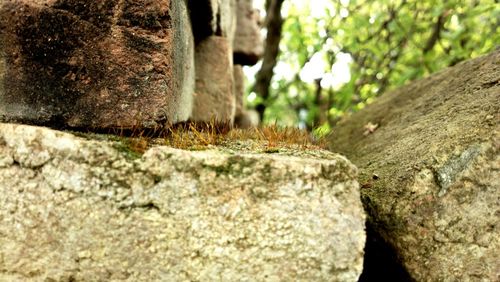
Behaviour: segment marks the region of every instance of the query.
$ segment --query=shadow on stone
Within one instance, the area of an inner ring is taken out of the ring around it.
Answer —
[[[365,253],[363,271],[358,281],[359,282],[397,281],[405,282],[408,281],[413,281],[398,259],[395,252],[384,240],[381,236],[377,234],[371,226],[367,222],[366,227],[367,239],[365,247]]]

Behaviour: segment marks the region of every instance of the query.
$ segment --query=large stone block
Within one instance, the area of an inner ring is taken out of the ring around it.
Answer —
[[[142,157],[134,158],[123,148],[123,144],[83,139],[63,132],[33,126],[0,124],[0,281],[357,281],[362,268],[365,220],[360,200],[355,167],[342,156],[324,151],[289,150],[282,154],[253,153],[250,145],[246,153],[223,148],[191,152],[164,147],[152,147]]]
[[[235,119],[234,123],[236,127],[241,128],[248,128],[257,127],[259,124],[259,116],[257,112],[245,108],[245,79],[243,69],[241,65],[234,65],[233,68],[234,88],[234,92],[236,103],[235,115]]]
[[[218,9],[219,0],[188,0],[188,5],[190,12],[191,21],[193,25],[193,33],[196,41],[198,41],[216,33],[218,25],[217,21]]]
[[[210,36],[197,44],[195,49],[196,83],[193,111],[191,119],[195,121],[211,121],[213,120],[232,123],[234,121],[236,102],[234,92],[233,67],[231,47],[226,37]]]
[[[259,19],[259,12],[253,8],[253,0],[236,0],[237,9],[236,18],[237,18],[236,31],[233,43],[234,55],[234,60],[235,64],[248,65],[254,65],[262,56],[264,52],[264,44],[260,34]]]
[[[193,23],[193,33],[197,42],[202,40],[209,36],[220,36],[228,38],[228,42],[233,42],[236,26],[237,19],[236,18],[236,0],[189,0],[190,15]]]
[[[245,93],[245,78],[242,66],[240,65],[234,65],[233,68],[234,90],[235,99],[236,103],[235,112],[236,116],[237,116],[245,110],[245,105],[244,101]]]
[[[416,281],[500,281],[500,204],[500,49],[488,55],[465,62],[386,94],[369,106],[337,125],[332,143],[332,149],[344,154],[360,168],[361,196],[368,214],[368,224],[388,242],[411,277]],[[386,263],[378,262],[380,267],[386,267]]]
[[[4,120],[61,126],[82,127],[109,127],[154,126],[160,122],[174,122],[186,120],[191,113],[194,84],[193,38],[185,1],[156,0],[126,1],[113,0],[99,1],[69,0],[48,0],[44,1],[24,0],[7,0],[0,3],[0,64],[4,70],[0,74],[0,118]]]
[[[235,35],[237,20],[237,11],[236,0],[220,0],[219,8],[220,18],[220,31],[215,34],[228,38],[228,42],[231,43],[233,42]]]

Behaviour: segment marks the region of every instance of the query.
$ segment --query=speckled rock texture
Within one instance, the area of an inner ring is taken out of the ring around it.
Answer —
[[[0,123],[0,281],[357,281],[362,268],[365,220],[356,179],[356,168],[342,156],[324,151],[298,151],[297,156],[292,153],[267,154],[248,151],[243,153],[226,148],[213,148],[203,151],[185,151],[164,147],[152,147],[138,158],[118,142],[92,140],[40,127]]]
[[[49,125],[53,127],[155,127],[158,123],[186,121],[189,117],[192,109],[192,94],[194,90],[194,41],[186,1],[180,0],[107,0],[103,1],[69,0],[2,0],[0,4],[0,69],[0,120]]]
[[[331,144],[333,150],[345,154],[360,170],[360,177],[362,201],[368,214],[368,224],[386,240],[395,251],[410,276],[417,281],[500,281],[500,49],[488,55],[464,62],[384,95],[378,100],[345,120],[335,128]]]

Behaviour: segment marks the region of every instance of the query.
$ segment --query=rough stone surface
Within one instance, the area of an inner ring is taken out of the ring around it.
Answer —
[[[234,52],[234,61],[236,64],[249,65],[254,65],[262,57],[264,50],[264,44],[260,34],[259,19],[259,12],[253,8],[253,0],[236,0],[237,12],[236,20],[237,18],[236,27],[236,31],[233,44]]]
[[[368,224],[386,240],[396,251],[399,258],[411,277],[417,281],[500,281],[500,87],[500,50],[489,55],[465,62],[424,79],[410,84],[383,96],[371,105],[342,122],[335,129],[331,149],[344,154],[360,168],[361,195],[368,217]]]
[[[191,119],[195,121],[210,121],[214,120],[233,123],[234,122],[236,102],[234,94],[233,68],[231,48],[226,37],[210,36],[197,44],[195,51],[196,73],[196,86],[194,96],[194,103],[192,117]]]
[[[70,134],[39,127],[0,123],[0,281],[303,281],[357,281],[362,265],[365,220],[360,199],[355,167],[342,156],[324,151],[298,151],[299,157],[283,153],[271,154],[215,148],[204,151],[185,151],[164,147],[152,147],[140,157],[135,157],[121,143],[84,139]]]
[[[188,0],[188,6],[190,11],[190,15],[193,26],[193,32],[195,40],[198,41],[216,33],[218,24],[217,21],[218,8],[219,0]]]
[[[238,14],[236,13],[237,9],[235,0],[220,0],[220,9],[219,7],[220,13],[220,33],[218,32],[215,34],[228,38],[228,42],[232,43],[234,40],[236,28]]]
[[[4,69],[0,74],[0,118],[5,120],[54,125],[67,125],[77,127],[154,126],[156,122],[174,122],[186,120],[191,112],[194,83],[193,38],[185,1],[156,0],[126,1],[111,0],[90,2],[82,0],[9,0],[0,2],[0,64]]]

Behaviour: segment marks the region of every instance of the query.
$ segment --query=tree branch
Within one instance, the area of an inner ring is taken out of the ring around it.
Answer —
[[[281,40],[281,35],[283,23],[284,21],[281,14],[281,7],[284,0],[268,0],[268,6],[265,26],[267,30],[267,34],[265,44],[265,49],[261,68],[256,76],[255,92],[261,97],[262,97],[263,102],[255,107],[262,121],[266,106],[266,102],[270,94],[269,90],[272,77],[273,77],[273,70],[277,62],[277,58],[279,53],[279,44]]]
[[[434,24],[432,33],[427,42],[423,50],[422,51],[423,54],[425,54],[432,50],[433,48],[440,38],[440,34],[445,22],[445,16],[446,12],[444,12],[439,15],[435,24]]]

